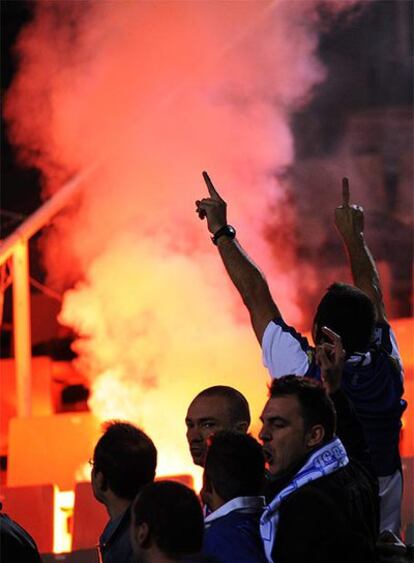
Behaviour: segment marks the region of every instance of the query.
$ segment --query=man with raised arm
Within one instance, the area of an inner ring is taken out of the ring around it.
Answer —
[[[321,327],[328,327],[341,337],[346,356],[342,388],[351,400],[363,426],[372,457],[373,465],[379,480],[381,503],[380,531],[388,529],[398,534],[400,529],[400,511],[402,491],[401,462],[399,452],[399,438],[402,414],[407,404],[401,399],[403,392],[403,373],[394,334],[386,319],[377,270],[364,238],[363,211],[361,207],[349,204],[349,180],[343,178],[343,204],[335,210],[335,222],[347,250],[355,286],[339,283],[330,286],[317,307],[313,325],[313,339],[317,346],[327,340]],[[265,277],[244,251],[235,237],[235,229],[227,223],[227,206],[215,188],[207,173],[202,172],[210,196],[196,201],[196,211],[201,219],[206,218],[212,241],[216,244],[228,274],[239,292],[249,312],[254,332],[262,347],[263,360],[272,377],[278,378],[287,374],[303,375],[319,379],[320,373],[314,350],[303,336],[286,324],[270,293]]]

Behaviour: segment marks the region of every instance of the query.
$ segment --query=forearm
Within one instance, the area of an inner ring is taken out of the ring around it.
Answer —
[[[266,279],[259,269],[244,251],[236,239],[232,240],[222,235],[218,241],[218,246],[219,252],[227,272],[229,276],[239,293],[250,314],[254,330],[260,343],[265,328],[270,321],[275,318],[281,317],[281,313],[272,298]]]
[[[367,294],[373,303],[376,311],[377,320],[382,321],[386,321],[379,276],[372,256],[364,239],[364,215],[363,208],[358,205],[349,205],[350,195],[349,186],[349,182],[347,178],[343,178],[342,185],[342,205],[335,209],[335,223],[345,245],[348,255],[354,283],[357,287]]]
[[[366,293],[374,304],[377,314],[378,320],[385,320],[385,315],[380,280],[378,272],[373,258],[365,241],[363,232],[343,239],[348,256],[352,274],[354,285]]]
[[[267,287],[267,283],[263,275],[259,269],[244,251],[236,239],[232,240],[224,236],[218,240],[218,246],[219,252],[227,272],[233,283],[239,292],[242,298],[247,307],[259,292],[264,292]]]

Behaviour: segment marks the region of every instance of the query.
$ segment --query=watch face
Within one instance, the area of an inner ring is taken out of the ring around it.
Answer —
[[[230,238],[234,238],[236,233],[235,229],[230,225],[227,225],[226,231],[222,234],[224,234]]]

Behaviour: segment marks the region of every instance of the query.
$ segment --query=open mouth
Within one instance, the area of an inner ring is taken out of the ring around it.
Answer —
[[[200,448],[192,447],[190,447],[190,451],[193,457],[199,457],[204,455],[204,449]]]
[[[263,451],[264,457],[267,464],[271,464],[273,460],[273,458],[272,453],[268,450],[264,448]]]

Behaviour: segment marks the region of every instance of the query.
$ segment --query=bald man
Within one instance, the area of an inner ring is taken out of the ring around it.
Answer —
[[[247,400],[238,390],[228,386],[214,386],[203,390],[194,398],[189,407],[185,421],[187,428],[186,434],[193,462],[203,468],[208,445],[208,438],[220,430],[231,430],[246,433],[250,424],[250,412]]]

